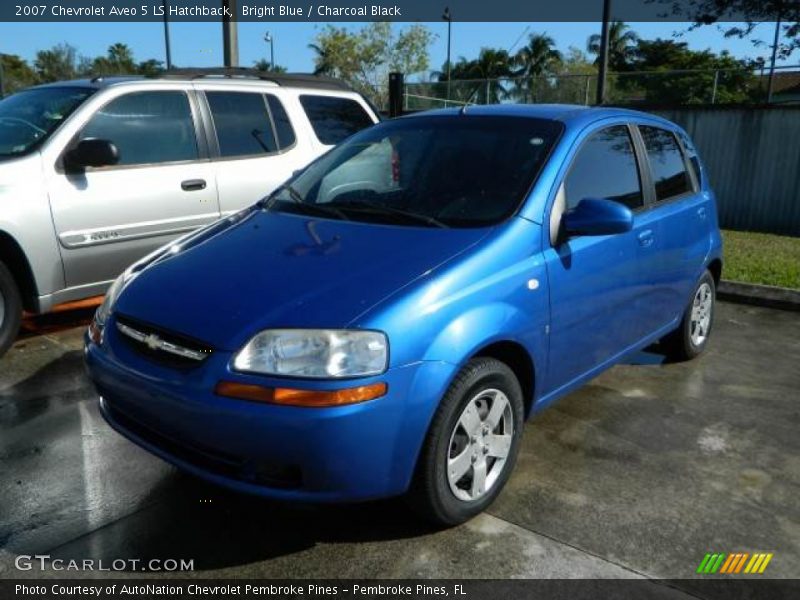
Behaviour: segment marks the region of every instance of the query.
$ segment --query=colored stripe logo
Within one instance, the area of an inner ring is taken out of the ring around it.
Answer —
[[[738,574],[742,573],[747,574],[763,574],[767,566],[773,557],[773,553],[752,553],[741,552],[737,553],[706,553],[695,573],[702,574]]]

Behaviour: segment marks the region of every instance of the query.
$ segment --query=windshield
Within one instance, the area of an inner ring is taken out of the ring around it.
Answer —
[[[267,200],[272,210],[314,214],[327,218],[382,222],[431,227],[476,227],[494,224],[510,216],[524,199],[562,129],[562,125],[554,121],[513,117],[459,115],[418,117],[388,121],[358,133],[329,152]]]
[[[22,155],[34,149],[50,136],[79,105],[95,91],[93,89],[73,87],[56,87],[25,90],[12,95],[0,101],[0,159]]]

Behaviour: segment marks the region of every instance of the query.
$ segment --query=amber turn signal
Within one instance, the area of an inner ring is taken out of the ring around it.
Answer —
[[[315,407],[325,407],[338,406],[358,403],[378,398],[387,394],[388,385],[382,382],[358,387],[333,390],[309,390],[289,388],[267,388],[259,385],[228,381],[219,381],[215,388],[215,393],[221,396],[268,403],[294,406]]]

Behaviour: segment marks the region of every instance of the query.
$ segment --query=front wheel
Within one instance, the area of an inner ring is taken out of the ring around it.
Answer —
[[[457,376],[445,395],[434,417],[424,444],[408,499],[413,507],[426,518],[440,525],[450,526],[466,521],[481,512],[493,502],[507,481],[515,463],[523,426],[523,398],[520,385],[515,375],[507,365],[493,358],[479,357],[470,361]]]
[[[678,360],[688,360],[694,358],[703,352],[707,344],[712,329],[715,305],[715,283],[713,277],[709,271],[705,271],[695,288],[690,301],[685,310],[680,326],[672,333],[663,340],[671,358]]]
[[[4,264],[0,261],[0,357],[2,357],[15,340],[20,326],[22,313],[22,304],[20,295],[14,279],[10,272]]]

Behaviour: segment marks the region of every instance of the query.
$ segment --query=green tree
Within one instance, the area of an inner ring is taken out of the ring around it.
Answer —
[[[782,26],[777,48],[777,56],[786,60],[795,50],[800,49],[800,3],[795,0],[656,0],[662,4],[668,5],[674,15],[694,21],[694,28],[719,22],[726,37],[750,38],[755,46],[773,46],[772,29],[767,40],[753,38],[755,27],[764,22],[776,22],[780,16]],[[733,14],[737,23],[723,22],[731,20]]]
[[[76,50],[73,46],[63,43],[52,47],[48,50],[42,50],[37,52],[34,62],[34,69],[40,81],[45,82],[50,82],[73,79],[80,75],[79,68],[79,61]]]
[[[488,104],[498,103],[510,97],[509,86],[509,80],[514,74],[511,58],[507,50],[483,47],[477,59],[469,60],[462,56],[452,65],[451,74],[451,99],[461,102]],[[447,78],[447,63],[442,70],[436,73],[440,82],[445,82]],[[441,96],[444,85],[437,91]]]
[[[0,54],[0,59],[2,63],[3,85],[5,94],[9,94],[37,83],[37,75],[27,62],[17,55]]]
[[[121,43],[116,43],[108,47],[106,56],[96,57],[93,62],[91,70],[93,76],[108,75],[125,75],[136,74],[138,71],[134,58],[132,50],[125,44]]]
[[[629,27],[626,23],[619,21],[615,21],[609,24],[608,57],[608,65],[612,71],[620,71],[624,70],[628,63],[634,47],[639,40],[638,35],[633,31]],[[596,64],[601,60],[600,52],[601,48],[601,38],[600,34],[592,34],[587,41],[587,49],[589,53],[597,55]]]
[[[157,77],[164,72],[164,64],[162,61],[155,59],[148,59],[137,64],[135,72],[146,77]]]
[[[277,73],[287,73],[287,68],[281,65],[276,64],[273,68],[269,60],[265,59],[261,59],[254,62],[254,68],[258,70],[263,71]]]
[[[531,34],[526,45],[517,52],[512,59],[513,73],[515,77],[521,77],[516,86],[515,93],[525,101],[537,101],[537,90],[541,89],[546,93],[555,82],[551,79],[545,79],[544,76],[551,76],[558,71],[563,58],[560,52],[556,49],[553,38],[544,34]]]
[[[388,95],[388,76],[391,71],[398,71],[409,74],[429,69],[429,48],[435,37],[424,25],[414,24],[396,33],[389,22],[373,22],[356,31],[351,31],[345,28],[328,25],[319,32],[314,42],[308,46],[316,53],[314,61],[316,74],[323,74],[343,79],[356,89],[368,96],[379,106],[385,105]]]
[[[639,40],[629,59],[629,70],[645,73],[620,77],[618,87],[632,97],[632,90],[638,90],[638,98],[646,102],[665,104],[711,103],[713,94],[715,103],[737,103],[751,101],[757,93],[757,78],[752,72],[752,62],[736,59],[726,51],[716,54],[709,50],[697,51],[690,50],[685,42],[677,42],[673,40],[656,39],[652,40]]]

